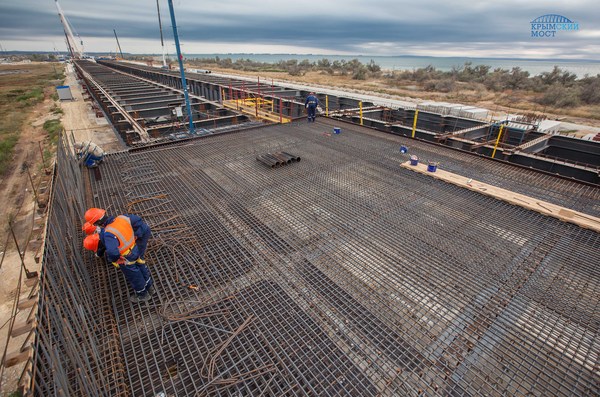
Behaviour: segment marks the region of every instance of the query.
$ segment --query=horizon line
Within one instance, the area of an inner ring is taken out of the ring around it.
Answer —
[[[234,53],[189,53],[187,57],[194,55],[215,55],[219,56],[236,55],[250,55],[257,56],[264,55],[275,56],[279,55],[298,56],[296,57],[307,56],[338,57],[350,57],[393,58],[430,58],[451,59],[453,58],[468,59],[512,60],[533,61],[563,61],[586,62],[600,62],[600,59],[580,58],[532,58],[510,57],[467,56],[447,56],[425,55],[399,54],[401,55],[380,55],[358,54],[322,54],[312,53],[308,54],[288,53],[266,53],[236,52]],[[67,51],[28,50],[4,50],[0,55],[29,54],[68,54]],[[124,54],[136,56],[144,55],[153,56],[160,56],[160,53],[138,53],[124,52]],[[113,51],[90,51],[86,54],[103,54],[107,55],[113,53]]]

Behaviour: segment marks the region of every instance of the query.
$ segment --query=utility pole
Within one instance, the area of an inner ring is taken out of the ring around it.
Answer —
[[[189,118],[189,134],[195,134],[195,132],[191,107],[188,91],[183,62],[183,58],[181,52],[174,11],[173,4],[172,0],[168,0],[169,7],[176,48],[182,83],[188,116]]]

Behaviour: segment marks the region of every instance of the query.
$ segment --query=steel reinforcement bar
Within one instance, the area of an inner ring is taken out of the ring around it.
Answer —
[[[154,229],[148,257],[159,295],[146,305],[130,304],[125,281],[118,272],[108,272],[108,282],[130,392],[134,395],[275,395],[279,396],[336,395],[590,395],[598,394],[600,270],[599,234],[399,168],[398,163],[406,158],[397,150],[402,143],[421,158],[440,162],[444,168],[497,185],[598,216],[600,189],[396,136],[384,136],[357,126],[345,127],[341,135],[322,133],[331,126],[322,122],[313,124],[296,123],[207,138],[182,144],[108,156],[100,180],[91,179],[95,205],[142,215]],[[257,154],[283,151],[300,155],[303,161],[291,166],[271,169],[256,160]],[[94,261],[87,253],[83,262]]]
[[[49,210],[46,243],[44,249],[40,282],[40,294],[37,318],[39,324],[36,329],[33,376],[30,393],[37,396],[73,396],[77,395],[94,396],[110,395],[119,396],[127,395],[126,379],[118,342],[118,335],[106,284],[108,269],[85,262],[82,256],[81,220],[85,210],[84,193],[85,189],[78,164],[70,148],[72,144],[63,133],[58,143],[56,169],[52,202]]]

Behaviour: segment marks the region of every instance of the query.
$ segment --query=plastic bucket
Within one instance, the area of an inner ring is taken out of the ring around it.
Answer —
[[[410,157],[410,163],[413,167],[414,166],[418,165],[418,157],[413,155],[413,156]]]
[[[427,171],[432,172],[436,172],[438,164],[437,162],[433,162],[429,161],[428,164]]]
[[[341,132],[341,128],[335,127],[333,129],[333,133],[336,134],[340,134]]]
[[[408,153],[408,147],[407,147],[403,145],[400,147],[400,151],[403,155],[404,154]]]

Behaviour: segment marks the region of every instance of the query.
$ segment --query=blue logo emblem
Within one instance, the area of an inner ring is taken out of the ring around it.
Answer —
[[[548,14],[539,17],[531,21],[531,37],[539,38],[550,37],[556,37],[556,33],[559,31],[574,31],[579,30],[579,24],[563,16],[555,14]]]

